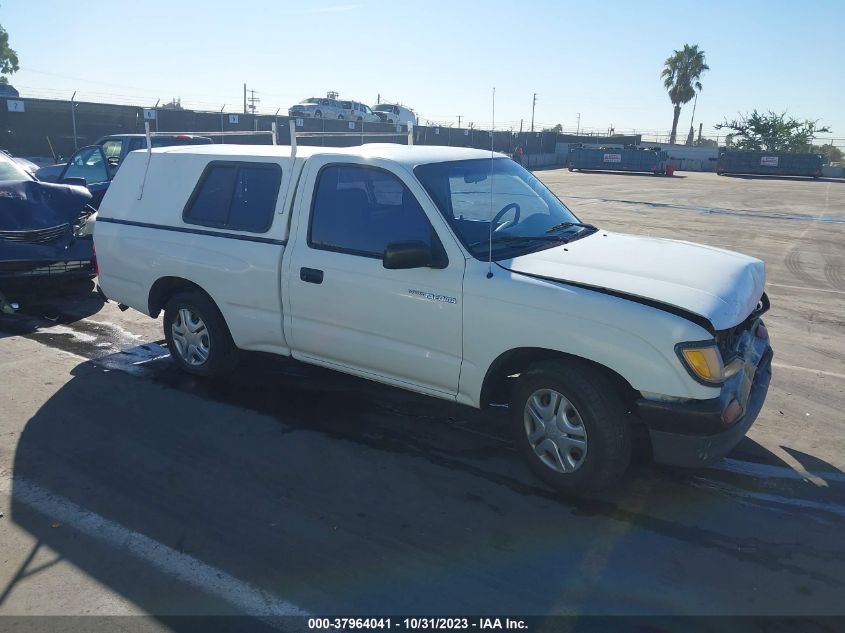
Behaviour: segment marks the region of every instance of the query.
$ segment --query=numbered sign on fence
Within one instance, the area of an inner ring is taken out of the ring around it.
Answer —
[[[143,116],[144,120],[156,120],[157,116],[156,110],[152,108],[143,108]]]
[[[8,99],[7,102],[7,107],[9,112],[25,112],[25,106],[23,100],[18,100]]]
[[[355,129],[355,122],[353,121],[349,121],[348,124],[348,129],[353,130]]]
[[[235,114],[229,114],[228,116],[228,120],[230,124],[238,124],[239,122],[239,115]]]
[[[303,127],[304,125],[304,119],[302,118],[297,118],[296,121],[296,126],[299,127]]]

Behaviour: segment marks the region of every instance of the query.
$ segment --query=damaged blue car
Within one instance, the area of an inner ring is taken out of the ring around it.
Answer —
[[[0,290],[16,283],[33,284],[37,281],[93,278],[97,274],[91,233],[86,225],[88,217],[95,211],[89,204],[92,197],[81,179],[79,183],[56,184],[40,182],[4,154],[0,154]]]

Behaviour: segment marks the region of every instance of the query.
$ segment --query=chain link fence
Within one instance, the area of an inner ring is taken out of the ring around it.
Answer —
[[[27,98],[23,99],[7,99],[7,108],[0,107],[0,147],[15,155],[49,160],[68,157],[76,149],[93,143],[103,136],[111,134],[142,133],[146,121],[156,132],[214,132],[270,130],[273,122],[277,124],[279,144],[290,144],[288,116],[199,111],[185,109],[147,108],[128,105]],[[643,145],[668,143],[671,132],[662,130],[569,129],[536,131],[488,130],[431,124],[414,129],[414,143],[422,145],[440,145],[486,149],[527,157],[522,161],[531,166],[559,162],[555,155],[563,145],[580,142],[592,144]],[[304,132],[359,132],[361,136],[313,137],[299,140],[302,145],[347,146],[370,142],[407,142],[406,127],[383,123],[320,119],[297,119],[297,129]],[[692,147],[715,148],[725,144],[725,135],[693,136]],[[267,135],[214,138],[215,142],[269,143]],[[818,146],[831,145],[845,153],[845,138],[819,137],[813,143]],[[685,146],[688,136],[679,134],[677,146]],[[395,139],[382,134],[396,131]],[[368,132],[381,134],[368,137]]]

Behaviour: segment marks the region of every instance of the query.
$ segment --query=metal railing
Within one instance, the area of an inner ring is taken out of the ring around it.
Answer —
[[[364,133],[363,126],[360,132],[349,132],[345,131],[331,132],[320,131],[316,132],[296,132],[296,122],[293,118],[289,120],[291,144],[291,157],[295,157],[297,150],[297,138],[336,137],[360,137],[363,145],[364,137],[390,137],[395,138],[402,135],[392,132],[374,132]],[[407,123],[407,146],[414,146],[413,129],[413,124]]]

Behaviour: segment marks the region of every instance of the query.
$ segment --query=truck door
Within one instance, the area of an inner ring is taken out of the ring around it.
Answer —
[[[434,208],[425,209],[420,200],[431,206],[416,180],[371,165],[338,163],[312,157],[303,183],[306,191],[296,217],[295,242],[288,252],[286,317],[295,356],[436,395],[452,398],[457,393],[462,355],[462,288],[465,258]],[[398,242],[412,242],[431,250],[432,264],[399,269],[387,269],[383,263],[385,248]]]
[[[92,195],[92,199],[89,203],[93,208],[98,208],[108,188],[116,166],[110,163],[100,146],[95,145],[84,147],[73,154],[59,177],[58,182],[64,182],[67,178],[84,179],[87,187]]]

